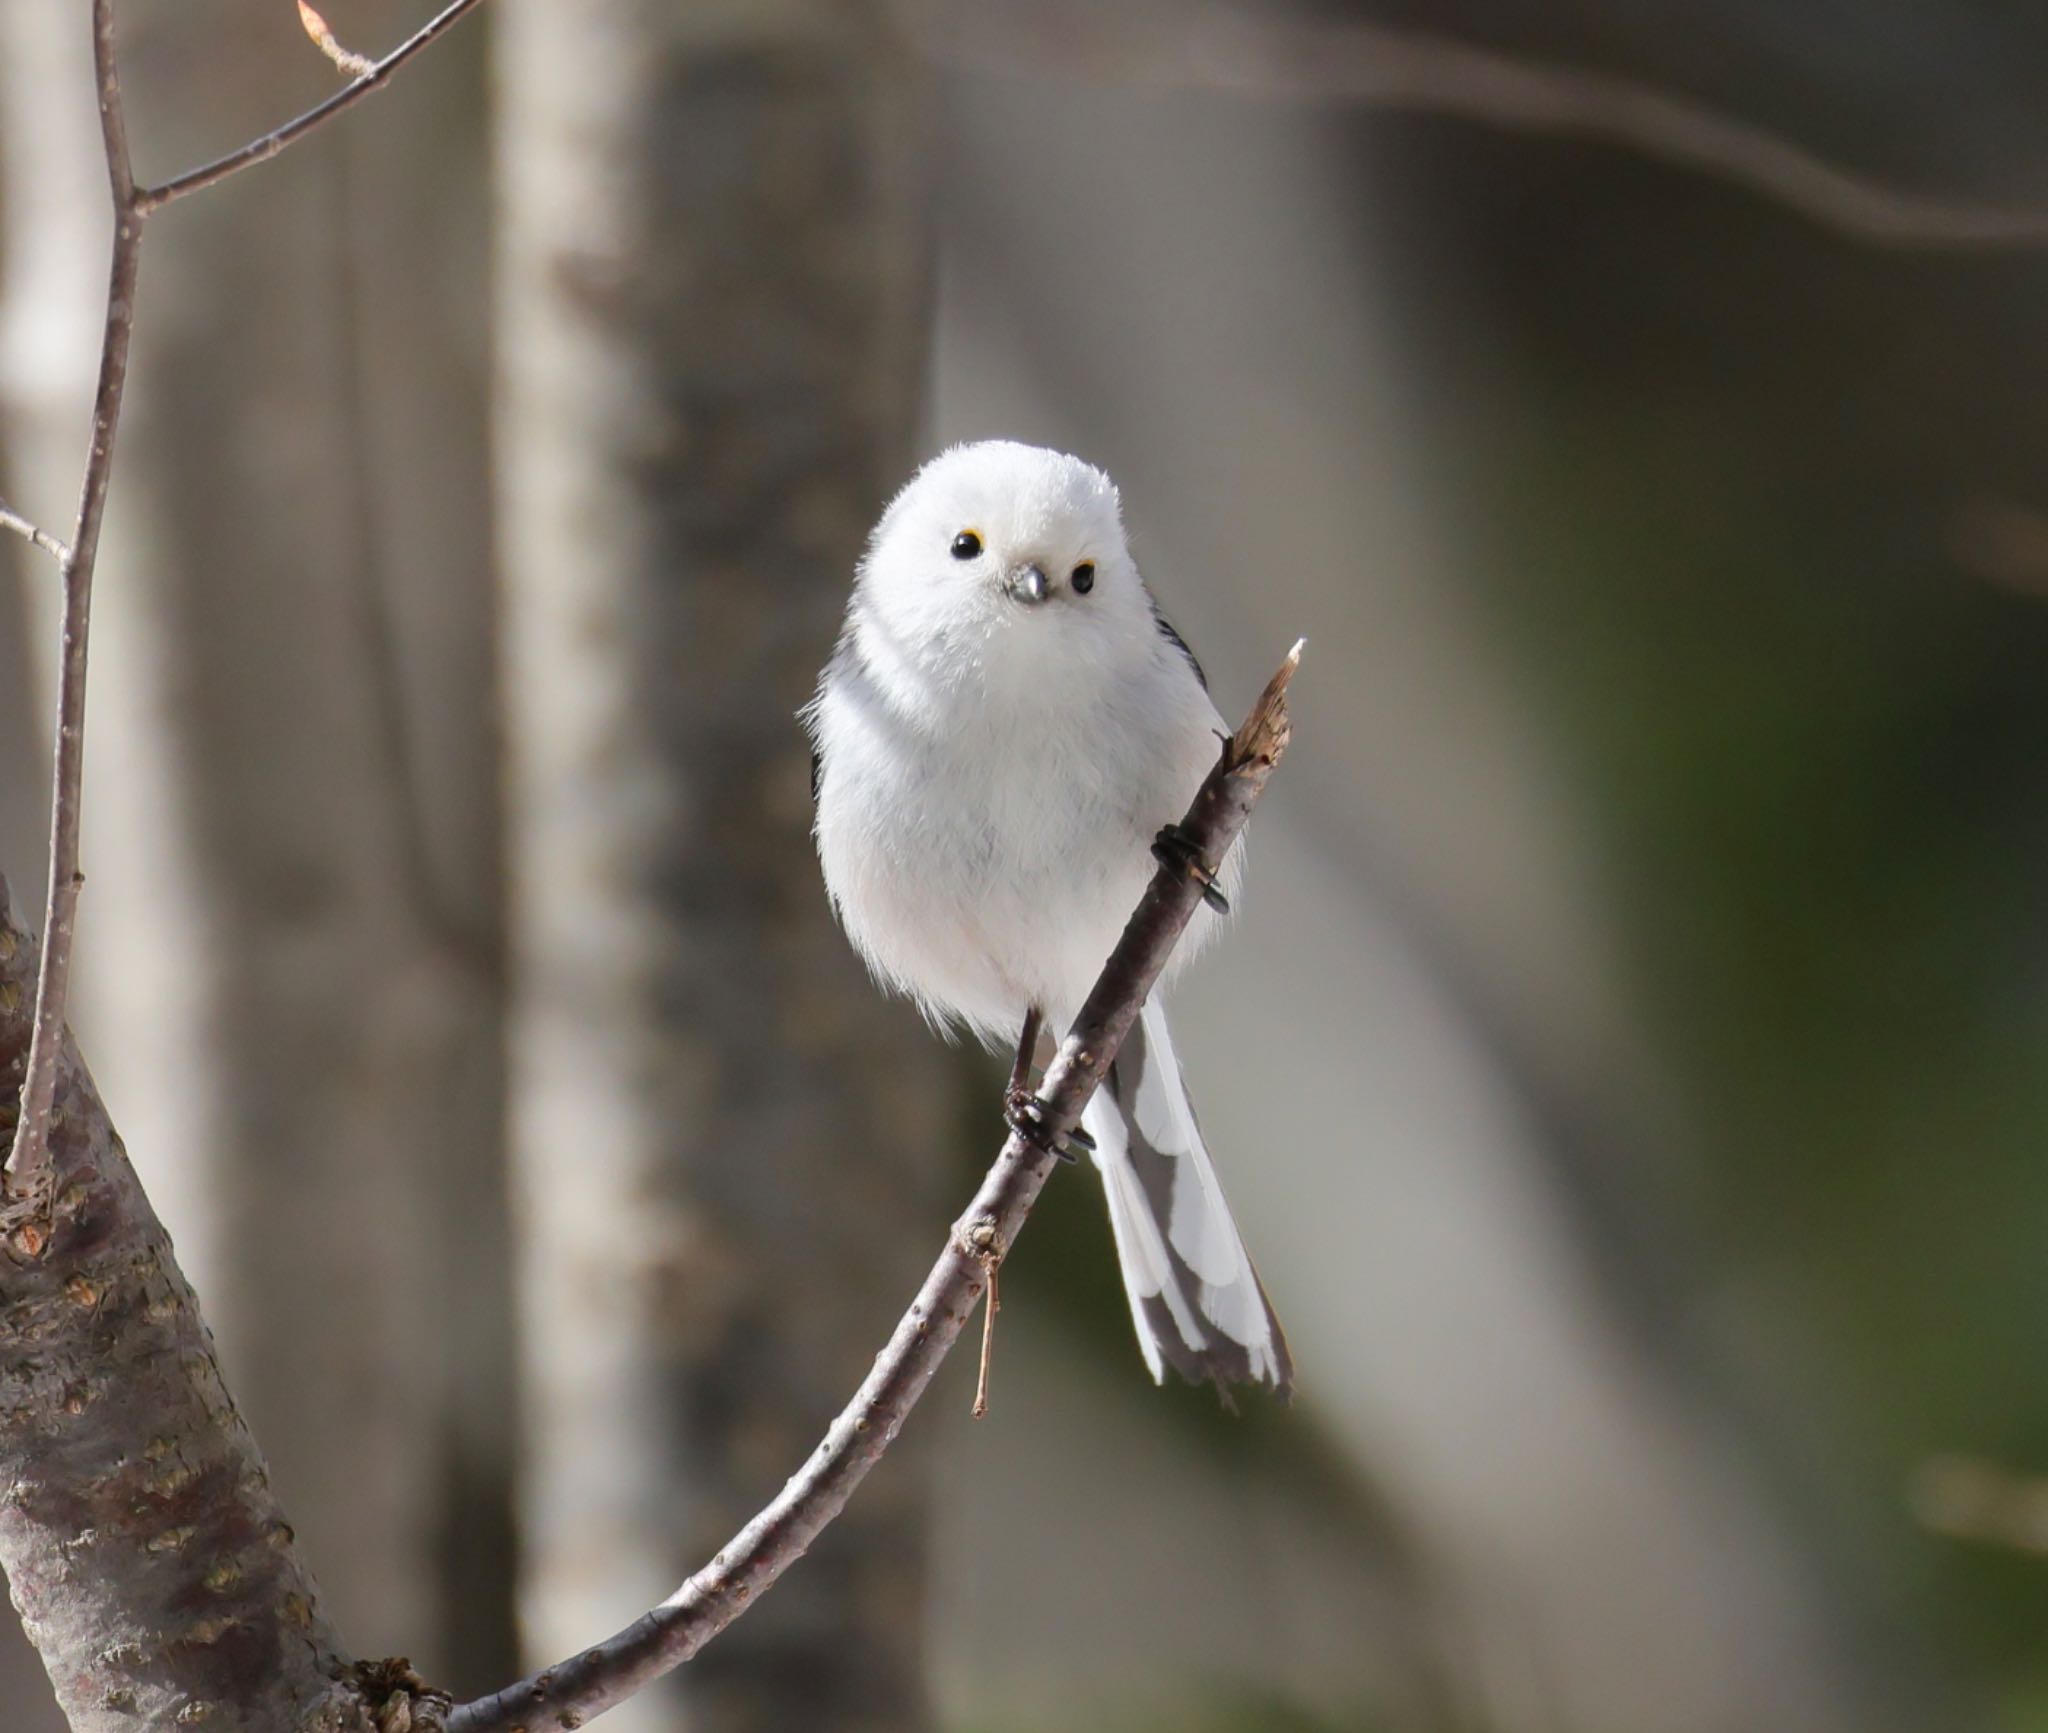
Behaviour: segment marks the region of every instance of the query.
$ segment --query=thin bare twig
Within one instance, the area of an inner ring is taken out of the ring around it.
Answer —
[[[219,158],[158,185],[141,189],[136,204],[143,215],[216,183],[244,169],[269,160],[382,85],[393,73],[480,4],[482,0],[454,0],[408,39],[331,97],[271,132]]]
[[[984,1223],[977,1230],[976,1241],[967,1248],[982,1266],[987,1280],[976,1388],[971,1410],[972,1417],[978,1419],[987,1415],[995,1324],[1000,1308],[999,1273],[1003,1250],[992,1227]]]
[[[112,0],[92,0],[93,52],[102,137],[115,224],[100,362],[77,522],[69,548],[9,512],[0,521],[59,555],[64,598],[52,785],[49,878],[32,1035],[12,1144],[0,1174],[0,1196],[34,1191],[48,1178],[50,1121],[65,1021],[78,896],[86,682],[92,586],[131,348],[143,226],[150,212],[258,162],[268,160],[382,84],[399,67],[481,2],[457,0],[338,95],[232,154],[154,188],[137,185],[127,137],[118,69]]]
[[[27,518],[0,503],[0,528],[17,534],[62,563],[70,557],[68,545]]]
[[[687,1660],[759,1598],[831,1522],[894,1439],[957,1337],[1016,1237],[1055,1162],[1053,1154],[1013,1132],[868,1377],[804,1466],[716,1557],[665,1601],[613,1637],[499,1693],[460,1706],[448,1716],[445,1733],[504,1733],[577,1728]],[[1156,874],[1048,1071],[1039,1096],[1048,1144],[1063,1141],[1101,1080],[1202,896],[1192,877],[1163,868]],[[1298,643],[1206,779],[1182,825],[1208,859],[1221,860],[1241,830],[1289,739],[1286,689],[1301,656]]]
[[[1865,243],[1906,249],[2020,249],[2048,245],[2048,208],[2000,206],[1903,190],[1833,164],[1771,130],[1684,96],[1626,78],[1489,50],[1446,37],[1338,17],[1300,18],[1215,4],[1132,11],[1081,0],[1037,0],[1023,6],[945,6],[943,25],[931,18],[932,0],[911,0],[924,39],[937,56],[998,71],[1038,68],[1129,86],[1217,91],[1268,99],[1354,101],[1388,109],[1450,116],[1497,128],[1595,139],[1748,189],[1825,227]]]

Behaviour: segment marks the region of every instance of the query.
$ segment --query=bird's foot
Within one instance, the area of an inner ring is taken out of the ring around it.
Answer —
[[[1010,1127],[1034,1147],[1056,1156],[1063,1162],[1072,1163],[1078,1160],[1076,1149],[1093,1154],[1096,1146],[1092,1137],[1078,1127],[1069,1132],[1063,1143],[1054,1137],[1048,1124],[1043,1103],[1026,1089],[1014,1088],[1007,1093],[1005,1100],[1005,1118]]]
[[[1230,903],[1218,886],[1216,872],[1208,864],[1200,847],[1179,824],[1170,824],[1161,829],[1153,843],[1151,852],[1161,865],[1180,872],[1200,886],[1204,902],[1220,916],[1230,913]]]

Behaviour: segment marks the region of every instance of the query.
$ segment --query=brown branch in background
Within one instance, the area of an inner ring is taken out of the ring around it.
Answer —
[[[1991,584],[2037,599],[2048,595],[2048,511],[2016,500],[1985,494],[1962,501],[1951,519],[1946,540],[1949,554],[1966,573]]]
[[[577,1728],[690,1658],[766,1591],[830,1523],[894,1440],[1010,1249],[1057,1158],[1013,1131],[868,1377],[802,1468],[718,1555],[670,1598],[609,1639],[496,1694],[458,1707],[447,1717],[447,1733],[508,1733]],[[1162,868],[1154,878],[1044,1078],[1039,1097],[1047,1145],[1055,1146],[1073,1130],[1203,895],[1193,877]],[[1182,826],[1208,860],[1222,860],[1237,837],[1289,740],[1286,691],[1302,651],[1297,643],[1198,792]]]
[[[1087,0],[1035,0],[1020,6],[935,6],[912,2],[917,33],[936,57],[1000,72],[1033,70],[1154,89],[1213,91],[1256,98],[1360,102],[1380,108],[1448,116],[1502,129],[1595,139],[1680,168],[1738,185],[1859,242],[1908,249],[2034,248],[2048,243],[2048,209],[2000,206],[1907,191],[1830,163],[1777,133],[1684,96],[1627,78],[1506,54],[1444,37],[1343,18],[1298,18],[1215,4],[1137,10],[1104,8]]]
[[[1915,1517],[1926,1530],[1954,1539],[1973,1541],[2039,1556],[2048,1555],[2048,1479],[2018,1472],[1988,1460],[1960,1454],[1947,1454],[1928,1459],[1915,1474],[1908,1498]]]
[[[384,84],[404,63],[440,37],[482,0],[454,0],[398,47],[372,65],[343,90],[271,132],[219,158],[158,185],[140,189],[136,208],[145,215],[182,197],[215,184],[241,170],[270,159]]]
[[[50,555],[61,563],[69,559],[70,551],[65,543],[42,529],[32,521],[0,503],[0,528],[15,533]]]
[[[971,1416],[979,1420],[987,1414],[995,1324],[1000,1309],[999,1272],[1004,1250],[992,1225],[985,1221],[977,1224],[974,1240],[965,1248],[981,1264],[987,1279],[976,1389],[971,1409]]]

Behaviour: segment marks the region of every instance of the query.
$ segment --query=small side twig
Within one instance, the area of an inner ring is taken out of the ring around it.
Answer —
[[[322,14],[305,0],[298,0],[298,11],[302,27],[310,39],[337,68],[353,78],[367,77],[376,70],[376,63],[369,58],[346,48],[338,40]]]
[[[86,683],[92,583],[127,372],[142,229],[127,138],[116,56],[112,0],[92,0],[93,51],[102,138],[115,221],[103,340],[76,531],[62,562],[63,612],[52,781],[49,874],[34,1018],[17,1122],[2,1180],[8,1189],[36,1190],[48,1178],[50,1121],[67,1008],[70,965],[80,885],[80,830]]]
[[[393,51],[374,63],[349,85],[295,119],[225,155],[157,185],[139,190],[137,209],[145,215],[190,194],[209,187],[248,167],[267,161],[380,87],[406,62],[437,39],[479,4],[482,0],[454,0]]]
[[[0,528],[15,533],[62,563],[70,558],[70,550],[66,543],[44,530],[29,519],[0,503]]]
[[[976,1223],[966,1247],[981,1265],[986,1281],[986,1289],[976,1391],[971,1410],[972,1417],[979,1420],[987,1414],[995,1322],[1000,1309],[999,1272],[1005,1250],[993,1222]]]
[[[836,1516],[894,1439],[994,1278],[994,1266],[1014,1241],[1056,1160],[1052,1150],[1073,1130],[1201,899],[1200,887],[1187,874],[1162,868],[1155,876],[1046,1074],[1040,1092],[1042,1144],[1014,1130],[869,1375],[803,1467],[715,1558],[664,1602],[612,1637],[532,1677],[451,1711],[445,1733],[505,1733],[577,1728],[692,1657],[766,1591]],[[1286,690],[1301,657],[1297,643],[1200,789],[1181,826],[1209,859],[1225,858],[1289,740]]]

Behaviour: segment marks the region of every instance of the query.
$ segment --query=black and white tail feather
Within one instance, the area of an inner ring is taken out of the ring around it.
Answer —
[[[1142,1354],[1157,1382],[1169,1365],[1193,1383],[1265,1384],[1284,1396],[1291,1391],[1293,1367],[1286,1339],[1239,1234],[1195,1118],[1161,1005],[1149,998],[1122,1045],[1107,1080],[1084,1111],[1083,1126],[1094,1139],[1124,1281]]]

